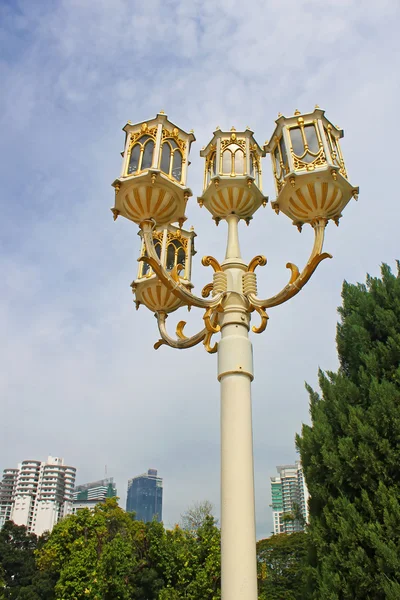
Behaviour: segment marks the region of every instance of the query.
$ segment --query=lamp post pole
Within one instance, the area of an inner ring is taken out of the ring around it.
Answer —
[[[202,342],[208,353],[218,353],[218,379],[221,385],[221,576],[222,600],[257,600],[257,581],[251,387],[253,376],[252,346],[249,336],[251,314],[256,312],[261,321],[251,329],[255,334],[263,333],[268,323],[267,309],[288,301],[304,287],[321,261],[331,256],[322,252],[326,225],[330,219],[338,224],[341,212],[352,197],[357,198],[358,190],[349,183],[339,143],[344,132],[327,120],[323,110],[316,106],[313,112],[304,114],[296,111],[292,117],[279,116],[270,142],[262,148],[257,144],[250,129],[238,132],[233,126],[229,132],[216,129],[212,139],[200,154],[205,160],[204,191],[198,202],[210,212],[217,225],[222,219],[228,223],[228,238],[225,259],[221,264],[212,256],[203,257],[202,264],[214,268],[213,281],[204,287],[200,297],[192,293],[191,268],[195,232],[183,230],[186,204],[192,193],[186,184],[189,150],[195,136],[176,127],[162,111],[152,120],[135,124],[128,122],[124,129],[126,136],[121,176],[113,182],[115,192],[114,221],[120,215],[136,223],[142,240],[138,278],[131,284],[137,309],[142,303],[156,315],[160,337],[154,346],[156,350],[163,345],[178,349],[190,348]],[[277,197],[272,206],[276,212],[286,214],[300,230],[305,223],[314,229],[314,244],[308,261],[301,272],[292,262],[286,265],[290,272],[289,283],[276,295],[263,299],[258,297],[256,268],[267,263],[263,255],[256,256],[247,264],[241,257],[238,236],[238,222],[243,219],[248,225],[256,212],[269,201],[261,189],[261,158],[271,153]],[[178,321],[174,337],[167,332],[167,315],[182,307],[203,309],[204,328],[190,338],[184,333],[185,321]],[[212,346],[211,339],[219,332],[222,338]]]
[[[242,279],[247,267],[241,257],[238,239],[238,219],[236,215],[228,215],[226,219],[228,226],[228,239],[226,257],[221,266],[227,276],[228,295],[224,302],[221,323],[221,339],[218,345],[218,379],[221,385],[221,584],[222,598],[229,600],[257,600],[256,542],[252,427],[251,384],[253,377],[253,366],[252,345],[248,336],[250,322],[249,305],[242,293]]]

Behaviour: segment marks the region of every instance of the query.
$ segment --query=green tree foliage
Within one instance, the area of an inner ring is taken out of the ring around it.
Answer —
[[[77,515],[69,516],[56,525],[48,541],[38,553],[38,565],[41,570],[53,574],[56,578],[55,595],[56,599],[69,600],[84,598],[92,598],[96,600],[129,600],[134,597],[136,572],[140,569],[141,548],[145,527],[144,523],[135,520],[117,505],[117,501],[114,498],[96,506],[93,513],[87,509],[78,511]]]
[[[81,510],[75,515],[67,517],[57,525],[42,548],[37,551],[37,562],[42,576],[47,575],[55,578],[55,600],[79,600],[83,599],[104,600],[171,600],[183,598],[190,600],[218,600],[220,596],[220,533],[211,516],[206,516],[203,523],[194,531],[185,531],[177,526],[171,531],[165,530],[162,524],[155,521],[148,523],[137,521],[119,507],[115,498],[97,506],[92,514],[89,510]]]
[[[319,373],[320,394],[309,388],[312,426],[303,426],[302,433],[297,439],[310,496],[310,523],[309,532],[311,544],[309,559],[310,581],[310,598],[329,600],[396,600],[400,598],[400,283],[399,263],[396,277],[387,265],[382,266],[381,278],[367,277],[366,285],[344,283],[342,295],[343,304],[339,311],[341,318],[337,331],[337,343],[340,367],[337,373]]]
[[[267,539],[257,541],[257,563],[259,596],[259,600],[299,600],[303,598],[304,587],[305,583],[304,572],[306,553],[306,533],[302,532],[274,535]]]
[[[27,532],[26,527],[16,525],[8,520],[0,531],[0,598],[24,600],[52,600],[54,596],[54,580],[46,575],[42,575],[37,571],[34,553],[43,543],[45,538],[38,538],[34,535]]]

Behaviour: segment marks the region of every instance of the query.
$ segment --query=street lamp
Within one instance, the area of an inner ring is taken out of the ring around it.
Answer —
[[[249,336],[251,315],[255,310],[261,319],[251,330],[257,334],[265,330],[268,320],[267,309],[285,302],[298,293],[310,278],[320,262],[331,255],[322,252],[325,228],[330,219],[338,224],[341,212],[352,197],[357,198],[358,190],[349,183],[339,143],[344,131],[328,122],[323,110],[317,107],[310,113],[278,118],[271,140],[262,149],[255,140],[251,130],[225,132],[217,128],[211,141],[200,153],[205,160],[204,189],[197,201],[210,212],[217,225],[222,220],[227,221],[228,235],[225,259],[220,263],[213,256],[204,256],[202,264],[213,268],[213,281],[205,286],[200,297],[192,293],[191,272],[194,232],[183,230],[186,203],[192,194],[186,184],[189,150],[194,137],[171,123],[162,111],[151,121],[125,125],[126,138],[121,176],[114,181],[115,194],[114,219],[122,215],[138,224],[142,243],[138,275],[132,285],[137,308],[141,303],[155,313],[161,338],[155,344],[156,349],[163,345],[181,349],[191,347],[202,342],[209,353],[218,353],[218,379],[221,384],[221,580],[223,600],[257,600],[257,584],[251,397],[251,382],[253,378],[252,346]],[[288,284],[276,295],[266,299],[257,297],[256,267],[267,263],[263,255],[256,256],[247,265],[241,257],[238,234],[238,222],[242,219],[248,224],[257,210],[268,202],[261,189],[261,158],[271,153],[277,196],[271,208],[287,215],[300,230],[307,222],[314,229],[315,239],[310,258],[301,272],[294,263],[286,263],[291,272]],[[203,309],[204,328],[189,338],[184,333],[185,321],[178,322],[175,338],[168,333],[166,323],[168,314],[183,306]],[[213,344],[212,337],[220,333],[221,339]]]

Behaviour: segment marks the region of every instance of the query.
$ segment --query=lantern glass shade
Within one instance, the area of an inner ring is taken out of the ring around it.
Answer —
[[[237,174],[243,174],[244,172],[244,154],[243,152],[240,148],[235,151],[234,156],[234,173]]]
[[[181,183],[182,175],[182,169],[183,159],[182,154],[177,143],[174,139],[166,139],[162,144],[160,164],[160,170],[170,177]]]
[[[169,174],[170,164],[171,152],[171,148],[169,144],[168,143],[164,143],[162,148],[161,159],[160,168],[164,173]]]
[[[182,180],[181,179],[182,171],[182,156],[178,149],[174,153],[173,157],[172,170],[172,177],[178,181]]]
[[[145,143],[143,153],[142,159],[141,166],[140,170],[142,170],[150,168],[152,164],[153,154],[154,148],[154,144],[153,140],[150,139]]]
[[[141,147],[139,143],[134,145],[132,149],[130,158],[128,166],[128,175],[132,174],[138,171],[141,151]]]
[[[304,144],[300,128],[298,127],[294,127],[290,129],[290,133],[291,143],[293,151],[294,154],[299,157],[302,157],[304,153]]]
[[[319,148],[318,138],[317,137],[315,126],[314,124],[308,124],[310,125],[305,125],[304,130],[307,143],[309,150],[314,153],[314,154],[318,152]]]
[[[181,241],[176,239],[168,242],[167,248],[166,270],[170,271],[178,265],[185,267],[186,261],[186,257],[185,250]]]
[[[222,159],[222,174],[227,175],[231,174],[232,166],[232,155],[229,149],[227,149],[223,152]]]

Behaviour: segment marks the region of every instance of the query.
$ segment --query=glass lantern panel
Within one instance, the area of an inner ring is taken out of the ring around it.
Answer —
[[[174,149],[178,148],[178,145],[176,141],[172,139],[169,139],[169,143],[170,143],[172,148]]]
[[[147,169],[151,167],[152,163],[154,144],[153,140],[149,140],[145,145],[142,159],[141,170]]]
[[[283,137],[281,137],[279,141],[279,144],[283,162],[284,163],[284,167],[285,173],[288,173],[289,171],[288,161],[285,143],[284,142]]]
[[[333,160],[333,155],[332,157],[333,152],[336,152],[336,148],[335,148],[333,139],[329,134],[328,130],[325,127],[324,130],[328,145],[332,160]]]
[[[226,150],[223,152],[222,159],[222,173],[225,174],[229,174],[231,173],[232,165],[232,155],[230,151],[231,150]]]
[[[303,138],[302,137],[300,128],[296,127],[297,128],[291,128],[290,130],[290,134],[293,151],[296,156],[301,157],[304,152]]]
[[[155,250],[157,255],[160,260],[161,257],[161,243],[158,241],[157,240],[154,244]]]
[[[235,173],[238,174],[243,174],[244,172],[244,155],[243,150],[239,149],[235,152],[234,156],[235,162]]]
[[[250,170],[249,175],[253,177],[254,175],[254,157],[252,152],[250,155]]]
[[[172,169],[172,175],[177,181],[181,181],[182,173],[182,156],[180,152],[179,151],[175,151],[174,153]]]
[[[162,151],[161,158],[160,168],[164,173],[169,174],[170,164],[170,157],[171,149],[168,143],[164,143],[162,147]]]
[[[185,266],[186,260],[186,256],[185,251],[183,247],[182,247],[178,250],[177,257],[177,264],[179,264],[183,266]]]
[[[275,170],[276,175],[279,179],[281,176],[280,157],[279,151],[278,147],[276,147],[274,152]]]
[[[173,243],[172,242],[168,245],[167,250],[167,252],[166,269],[170,271],[174,268],[175,264],[175,247]]]
[[[314,153],[318,153],[319,147],[319,145],[318,140],[314,124],[304,125],[304,129],[307,142],[310,151]]]
[[[209,185],[211,177],[211,166],[209,165],[206,172],[206,184],[205,182],[206,188]]]
[[[135,173],[138,169],[140,155],[140,151],[141,149],[139,144],[135,144],[132,149],[131,152],[128,168],[128,174],[130,174]]]
[[[147,274],[148,274],[150,270],[150,266],[148,263],[144,262],[142,262],[141,265],[141,269],[140,276],[143,277]],[[148,253],[144,252],[143,256],[147,256],[147,254]]]
[[[334,150],[336,154],[336,157],[334,162],[339,166],[341,166],[340,160],[339,143],[338,139],[337,139],[333,137],[334,143]]]
[[[216,165],[216,154],[215,152],[212,161],[212,172],[211,170],[212,176],[215,176],[217,174]]]

